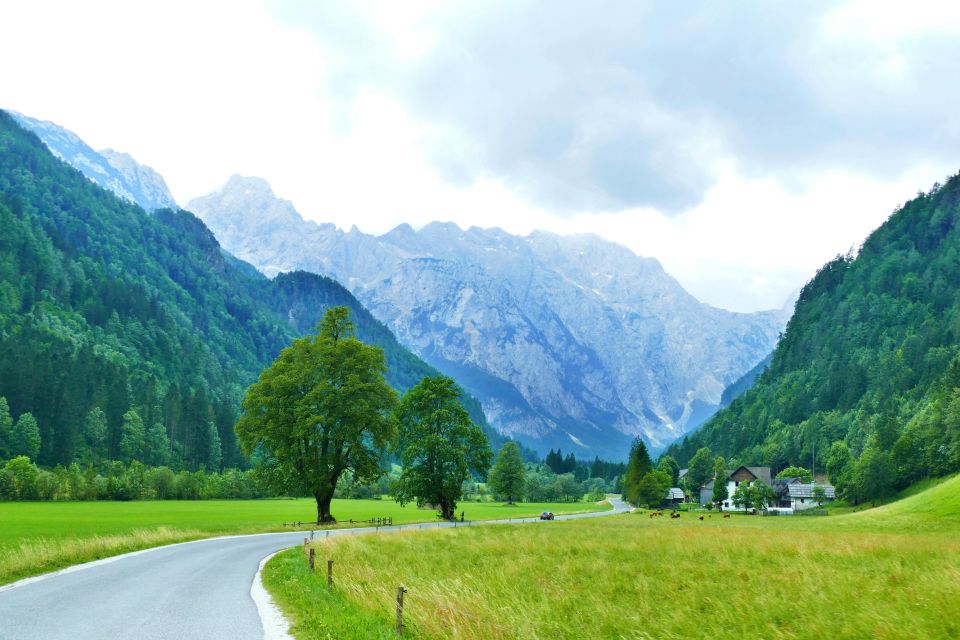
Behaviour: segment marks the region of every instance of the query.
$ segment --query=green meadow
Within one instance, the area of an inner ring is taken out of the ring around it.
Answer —
[[[296,638],[394,638],[396,587],[407,587],[405,618],[409,638],[520,638],[781,638],[786,639],[959,638],[960,630],[960,476],[884,507],[830,516],[757,517],[683,514],[679,520],[639,513],[575,521],[400,533],[316,542],[316,552],[323,567],[327,558],[335,560],[335,589],[327,591],[323,572],[311,573],[300,548],[284,552],[266,565],[264,581],[292,622]]]
[[[316,518],[315,503],[311,498],[259,500],[89,502],[0,502],[0,584],[74,564],[153,546],[219,535],[290,530],[282,524],[299,521],[308,523]],[[410,505],[402,507],[391,500],[334,500],[333,512],[340,522],[337,526],[352,526],[348,520],[363,521],[371,518],[390,517],[396,523],[436,521],[435,512]],[[466,511],[466,518],[472,520],[531,516],[546,510],[561,513],[609,509],[609,504],[582,503],[540,504],[462,503],[457,511]]]

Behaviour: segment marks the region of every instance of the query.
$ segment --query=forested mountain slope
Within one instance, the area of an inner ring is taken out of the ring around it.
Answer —
[[[204,224],[188,212],[163,209],[151,214],[90,182],[82,175],[53,156],[35,135],[20,128],[10,116],[0,110],[0,397],[6,397],[13,418],[30,411],[37,420],[41,433],[40,464],[54,464],[97,458],[137,458],[147,463],[189,468],[242,465],[232,430],[240,398],[245,388],[292,338],[311,331],[328,306],[349,305],[360,338],[385,348],[390,383],[401,391],[436,371],[398,344],[392,334],[335,281],[311,274],[293,274],[271,281],[223,251]],[[98,422],[105,422],[106,438],[94,438]],[[475,400],[469,399],[475,420],[484,420]],[[139,448],[131,454],[130,433]],[[131,409],[143,424],[131,421]]]
[[[865,241],[857,256],[841,256],[825,265],[801,292],[794,313],[767,369],[752,388],[670,451],[683,464],[703,445],[739,464],[766,464],[778,469],[793,464],[811,466],[815,448],[817,470],[828,470],[831,480],[857,499],[878,498],[925,476],[940,476],[960,469],[960,227],[960,177],[955,176],[901,207]]]

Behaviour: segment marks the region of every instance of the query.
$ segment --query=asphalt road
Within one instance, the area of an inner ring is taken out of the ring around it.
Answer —
[[[302,543],[304,532],[297,532],[225,537],[167,546],[83,565],[34,581],[23,581],[0,588],[0,640],[102,640],[123,639],[152,640],[262,640],[264,633],[257,607],[249,593],[261,560],[274,552]],[[612,499],[613,511],[557,516],[557,520],[604,516],[630,510],[620,499]],[[425,528],[453,527],[453,522],[425,525],[406,525],[380,529],[380,531]],[[331,530],[330,536],[372,533],[372,528]],[[471,526],[506,522],[517,523],[541,522],[535,518],[467,523]]]

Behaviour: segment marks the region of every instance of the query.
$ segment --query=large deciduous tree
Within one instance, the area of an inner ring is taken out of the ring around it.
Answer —
[[[637,495],[637,504],[645,504],[651,508],[657,508],[665,502],[667,492],[670,487],[670,477],[666,472],[655,470],[644,475],[638,484]]]
[[[712,453],[709,448],[703,447],[697,451],[690,460],[686,477],[688,491],[695,494],[710,479],[713,474],[715,461]]]
[[[462,493],[462,485],[472,471],[482,476],[489,470],[492,454],[486,436],[480,428],[471,421],[467,412],[459,401],[460,392],[453,380],[446,377],[426,377],[403,396],[397,411],[397,420],[399,427],[399,451],[403,468],[394,491],[394,498],[402,504],[415,500],[419,507],[427,503],[435,505],[444,519],[452,518]]]
[[[371,482],[382,475],[381,454],[396,441],[396,428],[392,414],[397,404],[396,394],[383,377],[386,369],[383,350],[355,339],[347,307],[336,307],[328,310],[318,327],[320,333],[316,337],[299,339],[283,351],[247,391],[242,403],[243,413],[234,428],[245,455],[256,455],[262,476],[275,491],[308,492],[316,499],[318,524],[335,522],[330,506],[338,480],[348,470],[357,483]]]
[[[519,446],[514,442],[508,442],[503,445],[498,454],[494,465],[489,474],[489,483],[495,495],[506,499],[510,504],[515,500],[522,500],[525,483],[525,469]]]
[[[679,487],[679,475],[680,467],[675,458],[669,455],[663,455],[658,462],[658,470],[665,472],[671,477],[671,487]]]

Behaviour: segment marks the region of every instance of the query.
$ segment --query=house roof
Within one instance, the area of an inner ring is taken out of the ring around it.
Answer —
[[[678,478],[682,479],[683,478],[687,475],[689,469],[687,468],[683,468],[681,469],[680,469],[678,474]]]
[[[672,500],[676,499],[683,500],[685,497],[683,490],[679,488],[669,488],[667,492],[666,499],[668,500]]]
[[[756,478],[764,482],[765,484],[770,485],[772,481],[771,476],[771,471],[770,467],[758,467],[746,467]]]
[[[813,498],[814,486],[822,487],[826,498],[832,500],[836,498],[835,488],[831,485],[827,484],[812,484],[792,483],[787,485],[787,490],[790,498]]]

